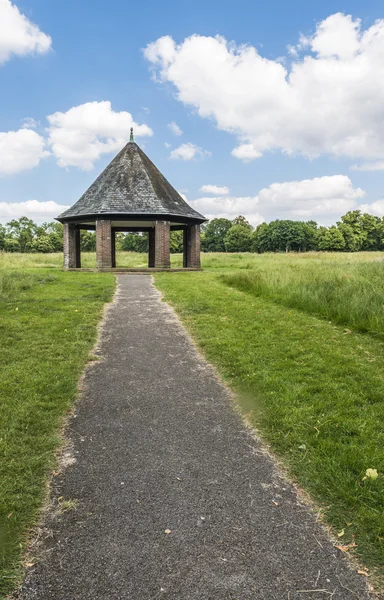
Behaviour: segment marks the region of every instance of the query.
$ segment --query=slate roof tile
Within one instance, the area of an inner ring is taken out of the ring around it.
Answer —
[[[206,218],[189,206],[135,142],[129,142],[111,162],[82,196],[71,208],[59,215],[58,220],[62,221],[79,217],[111,214],[118,215],[171,215],[191,219],[202,223]]]

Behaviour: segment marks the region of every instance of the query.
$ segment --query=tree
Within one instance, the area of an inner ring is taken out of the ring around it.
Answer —
[[[225,252],[226,250],[225,246],[224,239],[227,233],[233,225],[231,221],[225,218],[216,218],[209,222],[206,228],[204,238],[204,251],[209,252]]]
[[[5,249],[5,244],[6,230],[4,226],[0,224],[0,251]]]
[[[239,216],[234,219],[233,218],[232,224],[235,225],[241,225],[246,228],[250,231],[253,231],[253,227],[252,226],[247,220],[244,216],[240,215]]]
[[[275,220],[268,224],[262,224],[257,227],[255,232],[252,237],[252,248],[256,251],[260,252],[273,251],[278,252],[301,251],[307,251],[316,247],[316,237],[317,223],[313,221],[305,222],[286,220]]]
[[[228,231],[224,239],[225,248],[227,252],[249,252],[251,249],[252,238],[252,234],[250,230],[242,224],[236,224],[231,227]]]
[[[27,252],[32,250],[31,246],[34,238],[44,230],[36,224],[30,219],[26,217],[21,217],[20,219],[11,221],[6,225],[7,229],[7,237],[12,238],[18,246],[20,252]]]
[[[35,237],[30,245],[30,249],[32,252],[45,253],[49,253],[54,252],[54,244],[52,239],[49,235],[43,234]]]
[[[41,231],[41,235],[46,235],[50,238],[50,242],[52,246],[52,252],[59,252],[63,251],[63,245],[64,229],[62,224],[58,222],[46,222],[48,223],[43,223],[40,229]]]
[[[7,252],[20,252],[20,245],[17,239],[14,238],[10,236],[6,236],[4,239],[4,250]]]
[[[91,231],[81,230],[80,235],[80,246],[82,251],[89,252],[94,252],[96,249],[96,233]]]
[[[173,253],[179,253],[183,252],[183,242],[184,238],[183,235],[183,231],[171,231],[170,236],[170,252]]]
[[[337,222],[337,227],[344,237],[345,243],[345,250],[352,252],[359,251],[361,250],[367,238],[367,234],[362,227],[361,210],[353,210],[355,211],[350,211],[341,217],[341,221]]]
[[[119,249],[126,251],[138,252],[142,253],[144,252],[148,252],[148,233],[127,233],[119,242]]]
[[[343,251],[345,248],[345,240],[343,235],[341,231],[335,226],[331,226],[330,228],[324,227],[319,227],[317,235],[317,246],[319,250],[324,251]]]
[[[365,234],[365,238],[362,246],[362,250],[374,251],[375,250],[380,250],[382,246],[381,221],[380,217],[375,216],[365,213],[361,215],[360,223],[363,230]]]
[[[269,224],[263,223],[256,227],[255,231],[251,234],[251,251],[261,253],[268,252],[273,250],[271,243],[270,228]]]

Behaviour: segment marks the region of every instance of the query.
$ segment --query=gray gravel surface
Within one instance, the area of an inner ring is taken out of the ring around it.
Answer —
[[[67,432],[73,443],[73,458],[66,456],[67,468],[53,481],[52,505],[75,499],[77,507],[62,513],[53,508],[47,515],[39,562],[27,572],[21,594],[23,600],[102,600],[277,600],[368,599],[364,579],[349,568],[340,551],[335,549],[309,509],[298,501],[294,488],[280,476],[273,462],[247,429],[233,407],[230,395],[195,348],[169,306],[162,301],[149,276],[121,275],[116,300],[106,315],[98,352],[102,358],[86,371],[82,396]]]

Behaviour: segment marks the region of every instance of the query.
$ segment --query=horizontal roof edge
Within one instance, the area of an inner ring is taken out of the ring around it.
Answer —
[[[176,214],[158,213],[141,213],[111,212],[95,213],[80,215],[76,215],[65,217],[65,212],[54,219],[60,222],[82,222],[86,220],[96,220],[104,217],[108,217],[112,220],[145,220],[149,221],[162,220],[168,220],[178,222],[182,221],[191,222],[199,222],[203,223],[209,220],[199,213],[195,212],[196,216],[192,216]]]

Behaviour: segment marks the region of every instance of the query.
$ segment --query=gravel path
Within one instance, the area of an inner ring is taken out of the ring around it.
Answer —
[[[23,600],[228,600],[331,600],[367,599],[364,579],[349,569],[340,552],[334,548],[316,522],[314,514],[299,502],[292,486],[279,476],[273,463],[247,429],[233,407],[227,391],[194,347],[180,323],[152,285],[150,276],[121,275],[116,300],[107,313],[99,351],[102,358],[86,371],[83,394],[68,428],[75,459],[55,481],[53,488],[53,504],[71,508],[64,512],[53,510],[48,514],[40,561],[27,573],[21,594]],[[76,508],[64,504],[69,500],[76,501]]]

